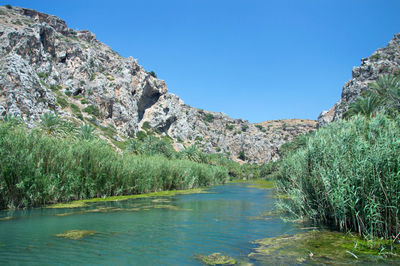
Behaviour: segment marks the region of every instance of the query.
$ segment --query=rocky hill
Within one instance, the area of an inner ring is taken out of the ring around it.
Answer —
[[[328,123],[336,120],[342,118],[343,114],[348,108],[351,103],[361,95],[361,92],[367,89],[369,83],[377,80],[379,76],[386,74],[400,75],[400,33],[394,35],[393,39],[389,42],[387,46],[379,49],[376,51],[369,57],[361,59],[361,66],[352,68],[352,78],[348,81],[345,84],[342,91],[341,97],[337,103],[328,111],[324,111],[319,115],[318,122],[318,126],[322,126]]]
[[[20,117],[31,127],[35,127],[44,113],[53,112],[64,118],[77,123],[90,123],[95,125],[100,134],[114,144],[136,136],[139,132],[144,130],[171,137],[177,151],[196,143],[203,151],[211,153],[219,152],[229,154],[234,160],[240,158],[252,163],[267,162],[278,158],[277,149],[285,142],[289,141],[297,135],[315,128],[313,122],[299,120],[295,122],[296,126],[270,122],[255,124],[239,119],[233,119],[222,113],[215,113],[194,108],[187,105],[177,96],[168,92],[165,82],[156,78],[155,72],[146,72],[134,58],[124,58],[104,44],[98,41],[93,33],[85,30],[78,31],[68,28],[64,21],[56,17],[28,9],[15,7],[0,7],[0,116],[11,115]]]

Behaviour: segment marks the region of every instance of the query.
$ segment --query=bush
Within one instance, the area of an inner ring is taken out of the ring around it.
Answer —
[[[71,103],[70,106],[71,109],[73,113],[80,113],[80,108],[76,105]]]
[[[57,97],[57,104],[59,104],[62,108],[66,108],[68,106],[68,102],[63,98],[61,97]]]
[[[49,72],[45,73],[41,72],[38,72],[37,74],[39,78],[43,79],[47,79],[50,73]]]
[[[360,116],[356,116],[348,121],[339,121],[319,129],[313,136],[308,138],[302,148],[290,154],[282,160],[279,170],[277,187],[280,193],[288,195],[289,200],[281,200],[280,205],[295,217],[309,219],[317,223],[332,226],[343,231],[353,230],[365,235],[373,236],[394,237],[399,233],[400,171],[400,118],[390,119],[382,113],[378,114],[370,119]]]
[[[155,72],[154,71],[151,71],[147,73],[150,74],[152,77],[157,78],[157,76]]]
[[[243,161],[247,160],[246,159],[246,157],[244,151],[243,150],[239,152],[239,154],[238,158]]]
[[[95,106],[94,105],[90,105],[86,107],[82,110],[85,112],[94,116],[98,118],[101,116],[100,113],[99,109]]]
[[[208,113],[203,115],[203,120],[206,122],[212,123],[214,120],[214,116],[211,114]]]
[[[255,127],[257,127],[260,131],[265,132],[265,128],[261,125],[255,125]]]
[[[226,124],[226,129],[232,131],[234,128],[234,126],[229,124]]]

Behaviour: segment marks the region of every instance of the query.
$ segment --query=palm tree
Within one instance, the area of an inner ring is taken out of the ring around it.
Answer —
[[[369,90],[379,96],[382,100],[382,102],[386,107],[399,109],[400,105],[400,78],[391,74],[383,75],[379,77],[377,81],[374,82],[369,85]]]
[[[127,149],[128,151],[138,155],[141,154],[145,153],[144,152],[143,146],[141,144],[137,139],[132,139],[128,142]]]
[[[382,102],[381,98],[377,95],[375,94],[371,94],[364,97],[362,97],[358,98],[355,102],[351,103],[348,110],[344,113],[344,118],[348,119],[349,118],[355,115],[359,114],[364,116],[368,118],[368,119],[374,116],[379,107],[381,106]]]
[[[192,145],[186,148],[182,151],[181,152],[183,158],[188,160],[196,162],[200,162],[200,152],[197,147],[196,145]]]
[[[41,117],[40,127],[49,135],[55,133],[59,128],[61,123],[61,119],[56,115],[50,112],[46,113],[44,113]]]
[[[82,139],[87,140],[92,140],[94,137],[93,131],[94,133],[95,128],[88,124],[85,124],[80,127],[80,130],[79,135]]]

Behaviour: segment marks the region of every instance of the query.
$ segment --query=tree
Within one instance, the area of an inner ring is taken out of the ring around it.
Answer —
[[[382,102],[379,96],[375,94],[372,94],[367,96],[359,98],[354,102],[350,104],[349,108],[344,114],[344,118],[347,118],[346,119],[358,114],[362,115],[368,118],[368,119],[374,116],[376,112],[381,105]]]
[[[85,124],[80,127],[80,131],[79,136],[83,139],[88,140],[92,140],[94,138],[94,134],[93,133],[95,129],[95,128],[88,124]]]
[[[374,82],[369,85],[369,91],[379,96],[381,99],[384,106],[391,109],[394,108],[398,110],[400,107],[400,79],[393,75],[389,74],[387,75],[383,75],[379,77],[377,81]]]

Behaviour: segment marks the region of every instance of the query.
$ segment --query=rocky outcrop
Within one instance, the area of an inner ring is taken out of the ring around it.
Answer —
[[[369,83],[377,80],[379,76],[386,74],[400,75],[400,33],[394,35],[393,39],[389,42],[387,46],[376,51],[369,57],[361,59],[361,66],[352,68],[352,78],[348,81],[345,84],[342,91],[341,97],[338,102],[334,105],[330,111],[323,111],[318,118],[318,126],[322,126],[328,123],[342,118],[344,113],[348,108],[351,103],[361,95],[361,92],[367,89]]]
[[[156,78],[154,74],[145,71],[134,58],[123,58],[104,44],[98,41],[93,33],[85,30],[77,31],[68,28],[65,22],[57,17],[41,13],[33,10],[15,7],[11,9],[0,6],[0,116],[8,114],[21,117],[29,126],[34,127],[40,119],[41,115],[47,112],[53,112],[67,119],[82,123],[91,123],[97,127],[100,133],[105,131],[114,133],[113,139],[122,140],[135,136],[139,131],[149,127],[157,134],[170,136],[173,140],[176,148],[182,149],[196,143],[203,151],[213,153],[217,152],[230,154],[232,158],[238,160],[239,154],[246,156],[246,161],[260,163],[278,159],[277,149],[285,142],[302,133],[314,129],[309,125],[300,130],[287,130],[283,127],[270,130],[262,125],[255,125],[239,119],[233,119],[224,114],[205,111],[188,106],[177,96],[168,92],[165,82]]]

